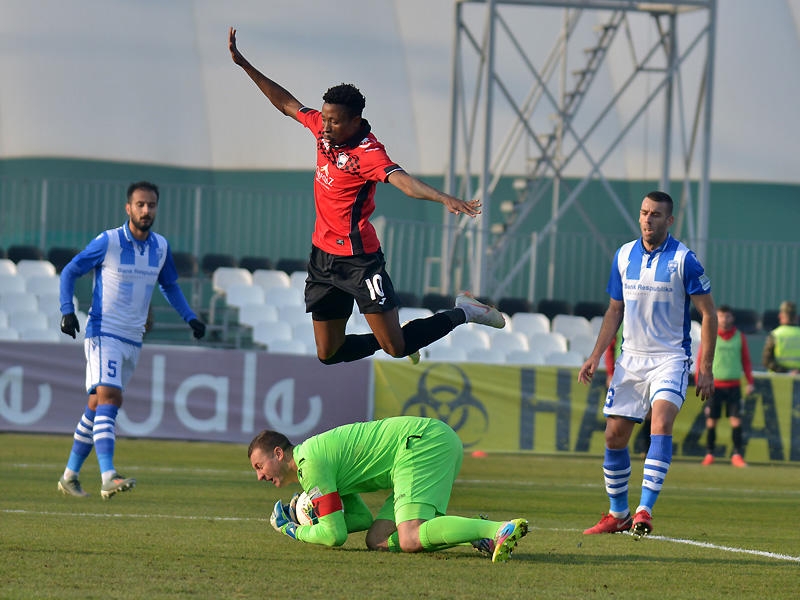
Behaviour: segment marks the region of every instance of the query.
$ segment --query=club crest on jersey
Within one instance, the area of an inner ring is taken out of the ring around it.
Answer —
[[[343,168],[349,159],[349,155],[348,155],[344,153],[340,153],[337,158],[337,166],[339,169],[343,169]]]
[[[678,268],[678,261],[676,260],[671,260],[668,262],[667,269],[669,274],[672,274],[676,272]]]

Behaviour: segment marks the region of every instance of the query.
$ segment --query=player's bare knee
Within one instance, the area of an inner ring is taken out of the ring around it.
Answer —
[[[390,341],[383,344],[382,348],[386,353],[395,358],[401,358],[406,355],[405,350],[405,344],[401,339],[401,343],[394,343]]]
[[[423,550],[422,544],[418,538],[401,538],[399,541],[400,549],[405,553],[413,553],[422,552]]]

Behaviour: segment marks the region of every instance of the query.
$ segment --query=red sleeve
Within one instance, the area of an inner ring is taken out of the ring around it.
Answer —
[[[606,370],[609,375],[613,374],[615,366],[615,360],[616,338],[615,338],[608,347],[604,355]]]
[[[303,126],[307,128],[316,136],[320,134],[322,126],[321,114],[318,110],[306,107],[301,107],[296,114],[296,118]]]
[[[754,380],[752,372],[752,365],[748,346],[744,334],[741,334],[741,356],[742,366],[747,380],[749,384],[754,385]]]
[[[360,152],[358,168],[359,174],[362,178],[368,181],[376,181],[385,183],[391,173],[402,169],[390,159],[383,145],[372,134],[362,141],[358,148]]]

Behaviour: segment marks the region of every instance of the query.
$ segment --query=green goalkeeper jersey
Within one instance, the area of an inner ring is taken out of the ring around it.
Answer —
[[[399,449],[405,448],[409,438],[420,437],[432,419],[409,416],[403,416],[368,422],[361,422],[340,426],[312,437],[295,447],[294,458],[298,468],[298,479],[304,490],[309,491],[316,487],[322,495],[337,491],[342,496],[350,494],[392,489],[393,485],[391,475]]]

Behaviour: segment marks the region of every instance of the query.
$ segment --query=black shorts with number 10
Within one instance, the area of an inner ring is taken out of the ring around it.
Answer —
[[[306,280],[305,291],[306,311],[312,313],[313,320],[323,321],[346,318],[352,314],[353,299],[355,299],[361,313],[365,314],[386,312],[395,308],[397,303],[394,287],[385,268],[385,259],[381,249],[374,253],[349,256],[341,256],[328,253],[316,247],[312,247],[308,265],[308,276]]]

